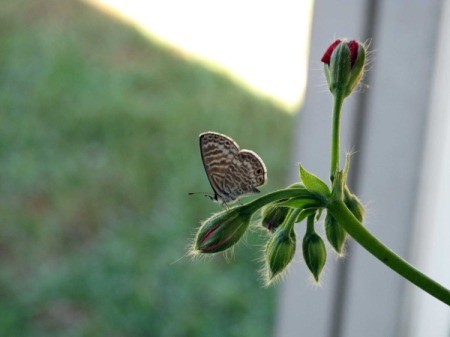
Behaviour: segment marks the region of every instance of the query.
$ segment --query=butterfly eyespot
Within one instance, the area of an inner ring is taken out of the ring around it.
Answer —
[[[263,178],[262,177],[258,177],[259,184],[260,183],[264,182],[263,181]]]
[[[256,172],[257,175],[260,175],[262,173],[262,169],[257,169]]]

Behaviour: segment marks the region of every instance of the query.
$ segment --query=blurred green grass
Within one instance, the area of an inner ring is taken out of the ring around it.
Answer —
[[[274,288],[262,289],[258,274],[261,239],[255,232],[247,236],[247,243],[239,245],[232,263],[219,256],[204,261],[180,260],[199,222],[220,207],[201,197],[188,197],[186,192],[210,190],[200,159],[197,138],[200,132],[212,130],[233,136],[243,148],[254,149],[267,163],[269,175],[268,190],[284,186],[287,171],[293,117],[269,101],[251,94],[228,79],[146,38],[134,29],[79,1],[59,0],[0,0],[0,336],[264,336],[271,336],[274,313]]]

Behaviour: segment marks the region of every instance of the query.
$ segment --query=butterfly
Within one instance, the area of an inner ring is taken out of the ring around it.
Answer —
[[[199,135],[200,148],[201,156],[206,174],[214,192],[214,196],[208,196],[215,201],[224,204],[230,203],[236,201],[242,196],[249,194],[261,192],[256,188],[264,185],[267,180],[267,171],[264,163],[260,157],[254,152],[249,150],[241,150],[236,142],[231,138],[225,135],[213,132],[206,132]]]

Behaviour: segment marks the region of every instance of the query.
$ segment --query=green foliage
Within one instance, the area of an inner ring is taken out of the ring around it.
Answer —
[[[321,194],[325,196],[329,196],[331,194],[329,189],[327,185],[321,180],[318,177],[304,169],[300,164],[299,167],[299,173],[301,181],[310,192],[315,193]]]
[[[292,123],[291,117],[269,102],[248,93],[228,79],[151,42],[136,31],[79,1],[57,0],[1,0],[0,25],[2,33],[0,47],[0,295],[0,336],[270,336],[273,316],[273,290],[263,289],[257,281],[256,246],[263,244],[253,235],[248,237],[248,245],[238,245],[236,263],[228,264],[221,255],[199,264],[187,258],[179,260],[186,252],[186,238],[194,234],[199,215],[221,209],[208,200],[186,196],[189,191],[210,190],[200,159],[197,137],[200,132],[212,130],[232,136],[244,147],[253,149],[265,159],[269,174],[269,189],[283,185]]]

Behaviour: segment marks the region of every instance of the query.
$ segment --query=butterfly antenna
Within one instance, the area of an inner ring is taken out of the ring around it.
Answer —
[[[214,196],[211,195],[205,192],[190,192],[187,194],[191,196],[192,195],[194,195],[201,194],[205,196],[206,197],[207,197],[212,200],[214,199]]]

